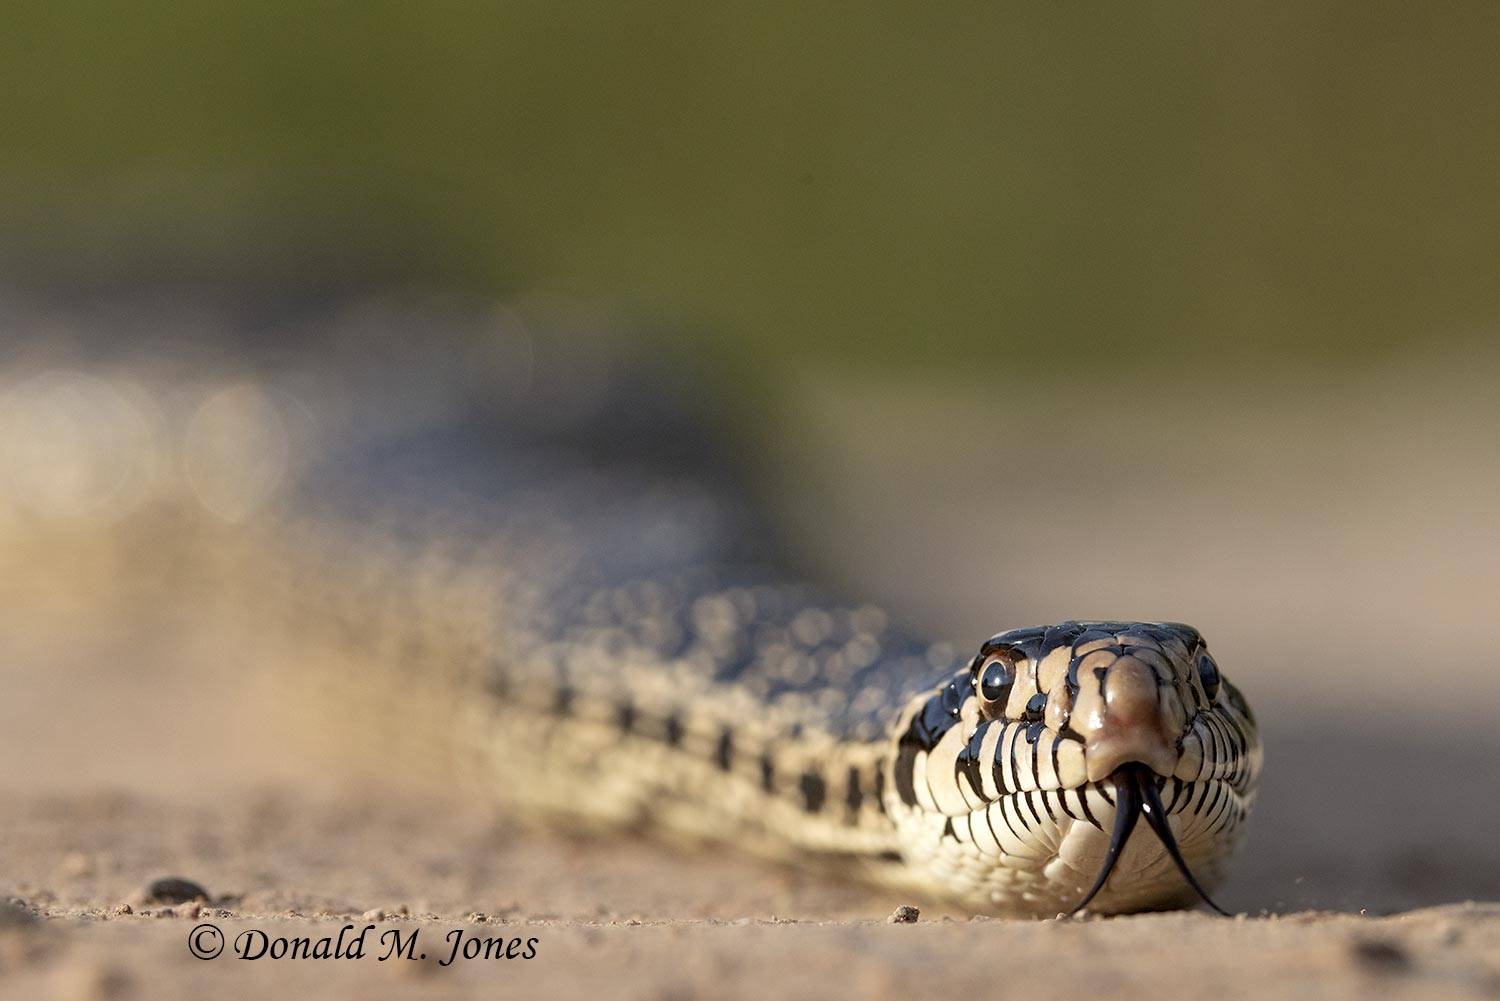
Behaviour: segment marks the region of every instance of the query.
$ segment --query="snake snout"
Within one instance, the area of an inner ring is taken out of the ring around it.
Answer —
[[[1074,725],[1084,739],[1087,776],[1090,782],[1104,781],[1124,765],[1138,763],[1165,777],[1173,774],[1180,757],[1179,727],[1172,724],[1181,714],[1171,687],[1162,685],[1150,665],[1126,653],[1103,671],[1097,686],[1084,686],[1074,716]]]

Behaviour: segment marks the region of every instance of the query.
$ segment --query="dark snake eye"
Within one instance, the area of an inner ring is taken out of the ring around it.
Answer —
[[[984,701],[997,708],[1002,707],[1008,698],[1016,673],[1014,665],[1003,659],[994,659],[980,673],[977,684],[979,694]]]
[[[1208,700],[1213,701],[1217,696],[1220,689],[1221,681],[1220,673],[1217,665],[1213,658],[1206,653],[1201,653],[1197,661],[1197,667],[1201,684]]]

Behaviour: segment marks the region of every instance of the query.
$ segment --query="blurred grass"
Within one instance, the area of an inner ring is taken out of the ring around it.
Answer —
[[[1052,369],[1353,362],[1414,350],[1468,350],[1493,334],[1500,311],[1500,72],[1493,54],[1500,13],[1496,4],[1199,5],[1173,0],[1132,5],[559,3],[104,3],[8,4],[0,44],[0,280],[41,286],[180,282],[295,287],[340,282],[423,281],[505,295],[532,289],[605,303],[662,327],[690,331],[743,364],[933,367],[1002,372],[1045,364]]]

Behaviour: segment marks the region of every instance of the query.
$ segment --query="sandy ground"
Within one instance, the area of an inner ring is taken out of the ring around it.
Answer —
[[[1217,995],[1367,997],[1374,993],[1421,997],[1500,995],[1500,905],[1449,905],[1378,918],[1313,912],[1229,921],[1196,913],[1066,922],[1000,922],[926,910],[914,926],[885,922],[894,900],[705,854],[679,856],[641,844],[587,845],[516,832],[474,810],[422,799],[393,802],[373,791],[327,800],[262,791],[189,807],[152,797],[107,794],[23,798],[0,843],[21,893],[45,918],[29,922],[12,913],[0,926],[0,985],[13,997],[276,996],[368,997],[389,991],[458,995],[478,989],[507,996],[671,998],[732,997],[1011,996],[1043,989],[1065,996],[1149,996],[1210,988]],[[335,936],[344,924],[373,925],[362,960],[232,959],[235,939],[251,928],[276,936]],[[142,901],[143,879],[166,872],[201,878],[215,904],[163,906]],[[533,960],[461,959],[446,966],[455,929],[461,938],[537,939]],[[212,962],[189,956],[189,933],[207,921],[221,929],[230,946]],[[394,944],[376,936],[416,931],[425,960],[377,959]]]
[[[119,590],[118,565],[97,552],[99,526],[44,537],[0,524],[0,900],[17,898],[0,910],[0,995],[28,997],[461,995],[792,998],[1160,995],[1500,997],[1500,903],[1498,772],[1496,657],[1486,642],[1500,553],[1487,502],[1500,478],[1484,462],[1489,414],[1462,411],[1483,396],[1452,390],[1431,406],[1392,415],[1381,382],[1317,401],[1292,391],[1275,427],[1243,424],[1255,401],[1219,399],[1218,423],[1161,451],[1156,482],[1141,482],[1132,443],[1189,422],[1204,400],[1188,393],[1163,414],[1120,408],[1110,431],[1071,434],[1053,411],[1020,405],[1002,421],[965,389],[902,397],[872,412],[870,386],[813,387],[804,456],[820,473],[797,488],[815,503],[791,514],[815,561],[958,638],[1031,619],[1090,613],[1111,594],[1128,593],[1137,604],[1110,614],[1181,617],[1201,625],[1262,716],[1269,753],[1265,785],[1248,844],[1220,898],[1249,916],[1228,921],[1197,913],[1064,922],[980,921],[924,903],[917,924],[885,922],[902,899],[705,850],[683,852],[633,841],[581,842],[516,826],[463,785],[406,766],[407,744],[370,756],[340,744],[361,722],[328,718],[327,734],[288,728],[284,691],[247,671],[241,656],[183,628],[182,611]],[[361,961],[192,958],[189,932],[208,921],[227,935],[323,936],[375,924]],[[998,453],[1024,465],[1103,466],[1112,491],[1060,504],[1030,490],[976,492],[950,471],[983,468]],[[460,935],[537,941],[535,958],[440,963]],[[146,884],[167,874],[200,882],[210,901],[167,905],[144,899]],[[379,961],[381,933],[416,931],[428,959]],[[972,428],[961,440],[931,431]]]

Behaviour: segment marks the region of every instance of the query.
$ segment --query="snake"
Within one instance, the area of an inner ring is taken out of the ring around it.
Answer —
[[[1001,631],[967,647],[930,639],[879,607],[806,580],[746,483],[723,419],[704,405],[704,378],[684,377],[623,339],[475,308],[435,325],[425,307],[306,320],[231,318],[236,336],[208,338],[191,350],[135,339],[129,353],[95,343],[69,364],[104,385],[128,372],[135,396],[154,396],[163,441],[189,443],[161,536],[180,538],[193,518],[213,527],[192,549],[196,593],[219,588],[261,649],[340,699],[382,677],[398,679],[397,717],[441,704],[440,733],[462,753],[497,803],[558,825],[712,844],[986,913],[1038,917],[1212,906],[1255,799],[1263,755],[1255,717],[1196,629],[1181,623],[1083,618]],[[277,469],[270,486],[255,478],[268,463]]]

